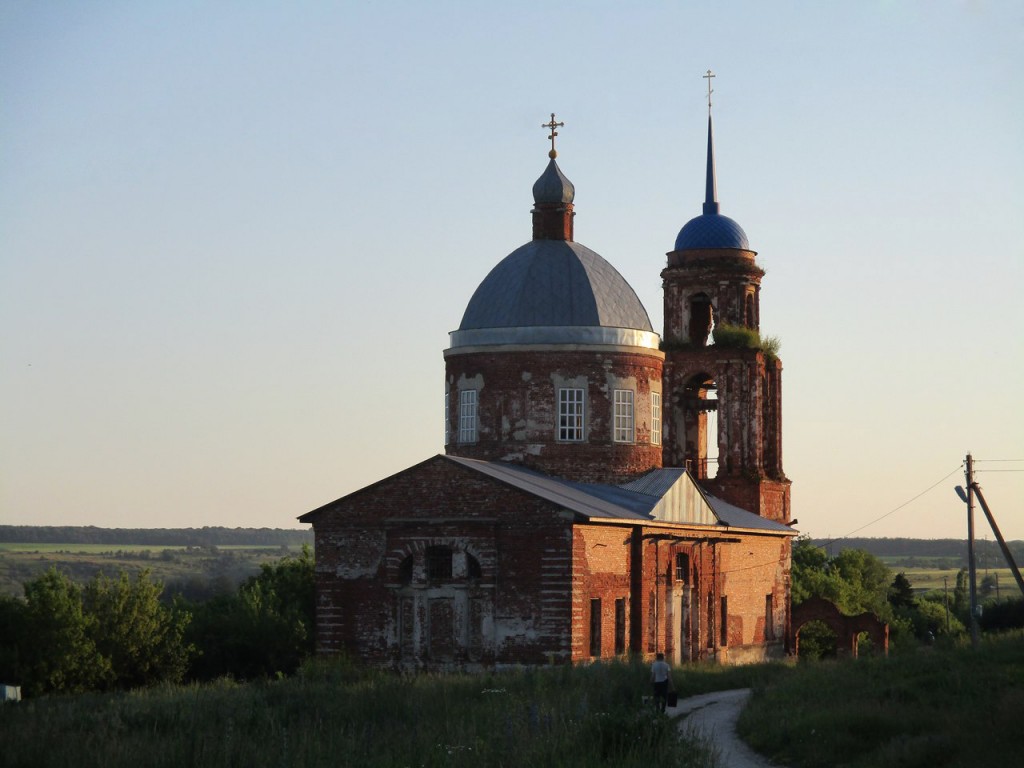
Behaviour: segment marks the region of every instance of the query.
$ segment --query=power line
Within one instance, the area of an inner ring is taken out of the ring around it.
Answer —
[[[818,545],[822,548],[829,546],[839,540],[847,538],[884,519],[905,507],[920,498],[955,474],[960,471],[963,465],[961,465],[910,499],[885,514],[854,530],[842,536],[834,538],[823,545]]]

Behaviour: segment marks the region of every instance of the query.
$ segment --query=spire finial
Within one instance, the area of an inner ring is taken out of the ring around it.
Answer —
[[[710,69],[702,77],[707,80],[708,90],[708,101],[709,115],[710,115],[712,104],[712,94],[713,92],[711,80],[712,78],[716,77]]]
[[[713,142],[713,136],[711,110],[711,95],[713,91],[711,84],[711,78],[715,77],[710,68],[703,77],[708,83],[708,105],[709,109],[708,126],[706,185],[706,197],[703,207],[703,214],[719,214],[719,205],[717,199],[715,164]]]
[[[548,128],[550,131],[551,150],[549,152],[549,156],[552,160],[557,157],[557,153],[555,149],[555,139],[558,135],[556,128],[565,126],[564,122],[555,122],[555,113],[551,113],[551,119],[549,123],[543,124],[540,126],[543,128]]]

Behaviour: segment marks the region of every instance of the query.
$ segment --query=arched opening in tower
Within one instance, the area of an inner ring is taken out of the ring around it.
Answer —
[[[714,326],[714,312],[711,300],[705,293],[697,293],[689,298],[689,325],[688,334],[691,343],[698,346],[707,346],[710,337]]]
[[[682,393],[685,465],[696,479],[707,479],[716,475],[719,455],[719,450],[717,385],[710,375],[703,373],[691,377]]]

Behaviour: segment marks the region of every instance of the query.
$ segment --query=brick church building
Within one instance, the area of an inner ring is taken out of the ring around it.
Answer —
[[[523,664],[574,663],[661,651],[675,664],[704,658],[732,664],[784,655],[790,616],[791,519],[789,481],[783,473],[781,443],[781,363],[758,337],[761,270],[741,226],[718,211],[710,107],[704,211],[681,227],[663,270],[664,334],[659,338],[635,292],[608,261],[574,239],[574,188],[555,161],[556,124],[552,114],[550,161],[533,188],[532,239],[498,262],[476,289],[445,352],[445,452],[301,516],[315,531],[318,650],[324,654],[343,652],[371,663],[405,668],[476,669]]]

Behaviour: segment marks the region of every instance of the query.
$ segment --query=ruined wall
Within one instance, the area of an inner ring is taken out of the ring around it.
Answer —
[[[447,668],[542,662],[569,658],[571,530],[555,506],[436,457],[312,513],[316,544],[317,644],[322,653],[346,651],[372,663],[429,668]],[[438,565],[438,553],[451,551],[450,574]]]
[[[587,482],[623,482],[662,465],[662,444],[652,444],[652,392],[662,393],[663,354],[658,351],[632,348],[567,345],[542,349],[498,347],[485,351],[446,353],[446,381],[449,421],[449,440],[446,453],[477,459],[513,461],[564,478]],[[583,441],[566,441],[558,438],[558,391],[562,388],[585,389]],[[614,441],[613,392],[616,388],[634,391],[634,434],[631,442]],[[475,442],[459,442],[459,393],[466,389],[477,390],[478,433]]]
[[[572,586],[572,636],[571,657],[574,662],[624,655],[630,651],[631,571],[633,564],[630,549],[630,527],[578,525],[574,527],[573,546],[574,576]],[[597,635],[592,612],[597,608],[594,600],[600,600],[599,619],[596,623]]]
[[[720,662],[745,663],[784,656],[789,620],[789,589],[791,569],[791,539],[787,537],[744,535],[739,543],[726,545],[721,548],[721,596],[727,597],[727,645],[718,649]]]
[[[666,355],[664,388],[669,436],[665,445],[664,465],[669,466],[690,466],[702,485],[711,493],[741,508],[780,522],[790,520],[789,482],[782,469],[781,422],[781,362],[767,359],[760,350],[711,347],[670,350]],[[706,440],[717,440],[719,454],[717,467],[710,468],[706,474],[700,470],[708,448],[697,443],[693,426],[698,417],[689,387],[693,381],[706,378],[717,383],[717,435],[707,434]]]
[[[724,663],[743,663],[784,656],[788,621],[791,553],[789,536],[742,534],[698,528],[602,525],[595,523],[575,526],[573,541],[574,582],[573,586],[572,661],[581,662],[628,653],[649,657],[662,651],[673,664],[712,658]],[[600,618],[596,626],[592,616],[596,600],[600,600]],[[593,640],[595,627],[600,633],[599,643]]]

